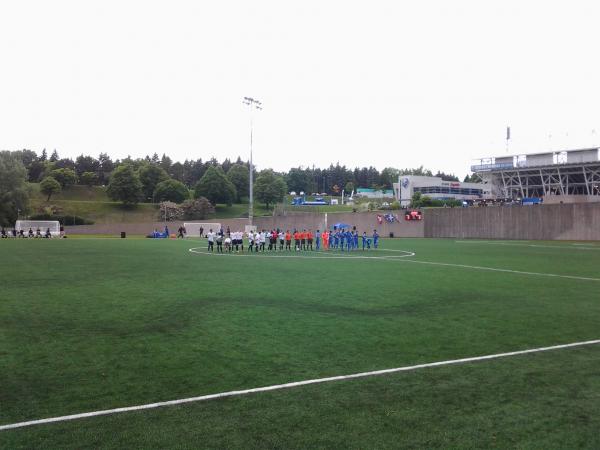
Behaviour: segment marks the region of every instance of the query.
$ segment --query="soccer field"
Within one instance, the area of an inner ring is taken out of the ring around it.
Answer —
[[[40,240],[1,240],[0,246],[0,426],[34,420],[323,378],[582,342],[600,339],[600,244],[593,243],[408,239],[382,240],[381,249],[368,252],[314,254],[306,252],[268,255],[206,255],[205,242],[190,240],[94,239]],[[128,412],[0,430],[0,448],[335,448],[446,447],[600,448],[600,343],[391,373]]]

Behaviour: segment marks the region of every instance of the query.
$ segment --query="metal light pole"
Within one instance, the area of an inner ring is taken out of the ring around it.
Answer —
[[[248,215],[249,221],[249,225],[253,225],[253,148],[253,110],[262,110],[262,103],[259,101],[250,97],[243,97],[243,104],[247,105],[249,110],[250,116],[250,156],[249,179],[249,210]]]

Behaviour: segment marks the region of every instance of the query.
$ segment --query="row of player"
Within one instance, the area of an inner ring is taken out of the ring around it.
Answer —
[[[317,230],[315,234],[310,230],[303,230],[285,231],[278,229],[269,231],[265,230],[245,233],[238,231],[231,232],[226,235],[222,230],[215,232],[211,229],[206,235],[208,243],[208,250],[212,252],[216,244],[217,252],[234,252],[244,251],[244,236],[246,239],[248,252],[281,251],[314,251],[333,249],[343,251],[353,251],[359,249],[359,242],[361,238],[356,230],[339,229],[321,232]],[[370,237],[364,231],[362,235],[362,250],[369,250],[372,242],[374,249],[379,247],[379,235],[375,229]]]
[[[0,238],[7,238],[11,237],[16,238],[51,238],[52,236],[49,227],[43,234],[40,228],[36,229],[35,234],[32,228],[29,228],[27,235],[23,229],[17,230],[14,227],[11,231],[7,232],[3,226],[0,231]]]

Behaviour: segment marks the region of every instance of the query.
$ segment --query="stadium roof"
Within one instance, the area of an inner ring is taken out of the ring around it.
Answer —
[[[551,154],[566,152],[568,153],[589,151],[600,150],[600,147],[588,147],[590,148],[569,149],[555,150],[551,150],[542,152],[528,153],[522,152],[509,154],[499,155],[493,156],[496,158],[504,158],[516,156],[523,156],[521,155],[529,156],[533,156]],[[490,156],[485,157],[475,158],[475,160],[488,159],[492,157]]]

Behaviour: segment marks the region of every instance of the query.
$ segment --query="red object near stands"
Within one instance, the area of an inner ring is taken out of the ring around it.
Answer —
[[[420,211],[412,210],[414,211],[410,211],[405,214],[405,220],[409,221],[412,220],[422,220],[423,218],[422,214]]]

